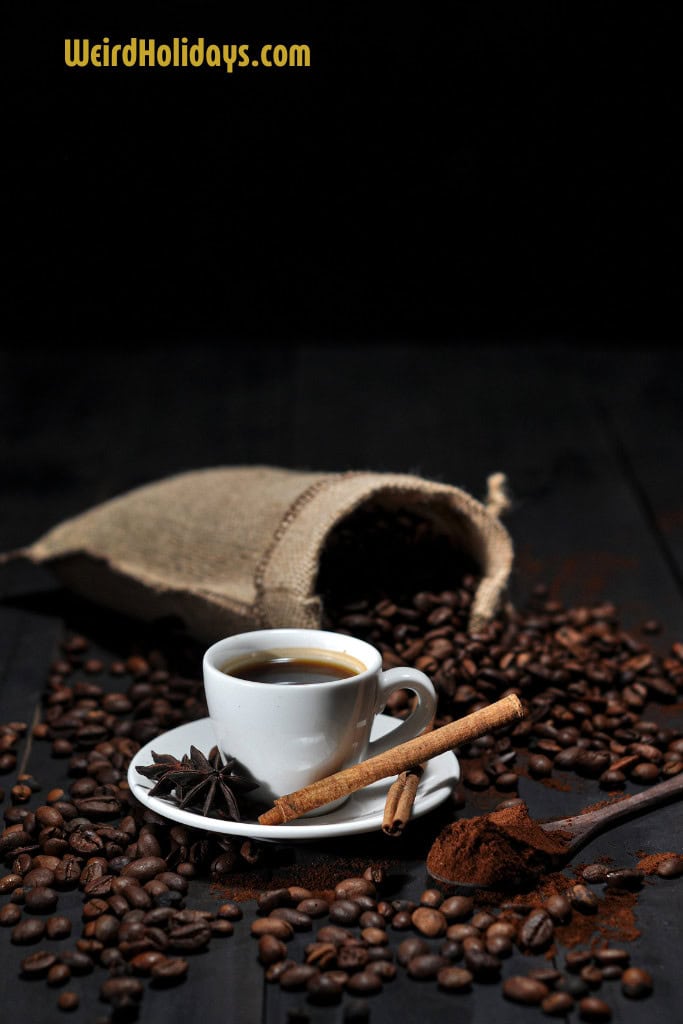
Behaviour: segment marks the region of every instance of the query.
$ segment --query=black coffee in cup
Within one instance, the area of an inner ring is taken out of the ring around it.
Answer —
[[[287,649],[252,652],[242,658],[236,658],[222,666],[222,671],[228,675],[254,682],[275,685],[301,685],[332,682],[350,678],[366,670],[366,666],[348,654],[341,652],[304,648]]]

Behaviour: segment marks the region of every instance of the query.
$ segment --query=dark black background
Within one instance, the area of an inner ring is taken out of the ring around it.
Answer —
[[[9,116],[13,181],[8,204],[12,265],[8,325],[12,340],[122,346],[147,342],[345,340],[569,340],[574,344],[673,344],[680,332],[675,241],[680,169],[674,158],[680,124],[674,84],[678,61],[672,9],[666,5],[510,4],[378,5],[173,3],[62,3],[23,21],[12,57],[13,88]],[[100,38],[107,33],[113,41],[152,36],[160,42],[182,34],[223,42],[307,42],[313,55],[310,69],[236,70],[67,69],[62,61],[64,36]]]

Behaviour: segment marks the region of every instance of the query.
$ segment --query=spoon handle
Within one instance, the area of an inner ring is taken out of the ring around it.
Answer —
[[[590,812],[541,824],[545,832],[563,831],[574,835],[568,847],[570,851],[585,843],[592,835],[620,821],[646,812],[683,795],[683,772],[672,778],[653,786],[637,795],[618,800],[613,803]]]

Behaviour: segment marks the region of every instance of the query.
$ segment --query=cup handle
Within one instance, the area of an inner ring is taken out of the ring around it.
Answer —
[[[367,757],[372,757],[408,740],[412,739],[423,733],[431,723],[436,712],[437,700],[435,689],[429,678],[421,671],[408,667],[399,667],[380,673],[375,714],[382,711],[390,694],[396,690],[405,688],[413,691],[418,697],[417,706],[398,728],[368,744]]]

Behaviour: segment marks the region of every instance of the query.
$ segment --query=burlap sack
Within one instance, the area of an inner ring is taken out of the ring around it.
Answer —
[[[486,507],[458,488],[412,476],[361,472],[334,473],[298,472],[259,466],[214,468],[185,473],[135,489],[56,526],[29,547],[16,554],[50,567],[65,585],[99,603],[147,621],[167,616],[180,616],[190,633],[206,642],[248,628],[285,626],[317,628],[321,622],[321,600],[315,589],[320,556],[331,530],[350,513],[368,502],[380,502],[384,510],[410,511],[433,522],[478,563],[482,574],[472,609],[470,629],[475,630],[494,614],[511,571],[513,553],[510,538],[498,517],[505,504],[502,474],[491,477]]]

